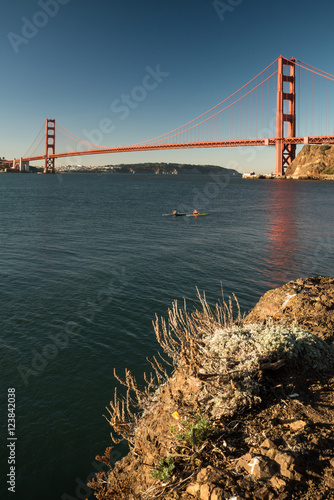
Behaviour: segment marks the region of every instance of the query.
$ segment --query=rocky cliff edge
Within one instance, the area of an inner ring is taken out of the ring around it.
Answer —
[[[153,375],[146,377],[147,386],[140,389],[129,371],[119,381],[128,388],[123,399],[115,395],[107,414],[114,442],[124,438],[130,442],[130,453],[108,471],[98,473],[90,485],[98,500],[148,500],[158,498],[166,500],[243,500],[334,499],[334,365],[333,336],[334,312],[334,278],[314,277],[292,281],[280,288],[268,291],[246,318],[241,316],[236,303],[220,304],[211,309],[201,297],[201,309],[190,313],[174,304],[166,320],[156,318],[154,328],[159,342],[174,367],[169,375],[160,356],[151,361]],[[111,446],[103,457],[96,457],[108,465]],[[134,401],[140,413],[132,413]]]
[[[334,179],[334,146],[330,145],[305,145],[297,155],[295,159],[287,169],[285,173],[286,177],[299,178],[330,179]]]

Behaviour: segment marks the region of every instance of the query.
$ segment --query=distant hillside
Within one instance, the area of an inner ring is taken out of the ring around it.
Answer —
[[[295,159],[287,169],[286,172],[286,176],[290,176],[296,178],[323,178],[329,176],[334,175],[334,146],[330,145],[305,145],[301,151],[298,154]]]
[[[207,174],[232,175],[242,175],[234,169],[229,169],[213,165],[195,165],[189,164],[167,163],[142,163],[140,164],[123,164],[114,166],[114,172],[119,173],[143,173],[166,174]]]
[[[164,174],[168,175],[189,174],[207,174],[241,177],[241,174],[235,170],[213,165],[197,165],[173,163],[140,163],[136,164],[129,164],[109,165],[98,167],[62,167],[55,169],[59,172],[69,171],[70,172],[105,172],[117,174],[123,174],[127,173],[136,174]]]

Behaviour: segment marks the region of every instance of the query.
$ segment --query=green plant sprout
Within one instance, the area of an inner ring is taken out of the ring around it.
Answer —
[[[151,470],[151,475],[156,478],[163,482],[169,481],[171,477],[172,473],[175,468],[175,466],[170,456],[166,457],[168,458],[162,459],[158,462],[158,466],[152,471]]]
[[[195,416],[195,422],[191,422],[187,421],[182,424],[187,429],[185,432],[177,433],[176,438],[180,440],[185,441],[192,447],[196,447],[201,445],[209,436],[212,432],[214,427],[212,423],[205,418],[203,418],[197,414]],[[172,427],[171,430],[172,433]]]

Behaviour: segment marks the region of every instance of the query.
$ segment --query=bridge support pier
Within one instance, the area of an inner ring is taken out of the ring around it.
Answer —
[[[286,167],[291,164],[295,157],[296,148],[296,144],[291,144],[284,139],[295,137],[296,131],[296,121],[295,76],[295,68],[294,57],[290,60],[283,58],[281,55],[278,60],[277,100],[276,125],[276,139],[275,143],[276,151],[276,166],[275,175],[284,175]],[[284,73],[284,68],[288,68],[288,74]]]
[[[54,165],[55,161],[54,157],[49,157],[50,154],[55,154],[55,119],[46,119],[46,131],[45,138],[46,136],[45,147],[45,158],[44,173],[54,173]]]

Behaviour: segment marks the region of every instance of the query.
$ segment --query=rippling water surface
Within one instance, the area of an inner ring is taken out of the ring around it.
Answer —
[[[200,176],[62,175],[52,176],[3,174],[0,178],[0,241],[1,395],[2,408],[6,408],[7,388],[16,388],[16,480],[18,500],[68,500],[94,497],[83,485],[96,469],[95,456],[111,445],[108,424],[102,416],[114,392],[113,368],[120,373],[127,367],[139,377],[148,367],[145,358],[154,354],[158,348],[152,326],[155,314],[164,315],[174,299],[196,303],[196,287],[204,292],[212,305],[221,298],[221,285],[226,298],[235,292],[243,311],[250,309],[265,291],[296,278],[322,274],[333,276],[334,208],[333,198],[334,184],[330,182],[228,179]],[[189,213],[195,208],[210,213],[207,217],[161,217],[175,208]],[[6,482],[8,451],[3,446],[1,463],[2,487]],[[1,420],[1,436],[7,439],[7,418]],[[123,449],[115,449],[113,457],[118,459]]]

